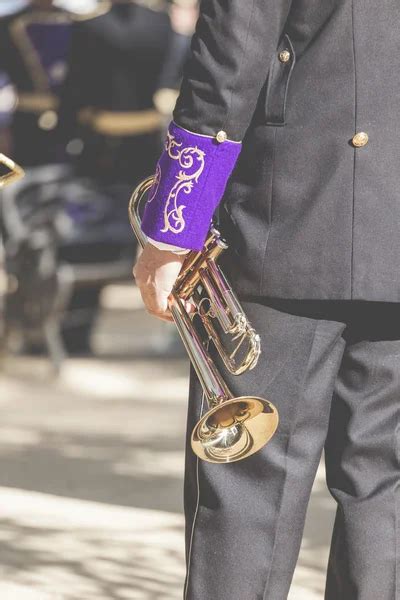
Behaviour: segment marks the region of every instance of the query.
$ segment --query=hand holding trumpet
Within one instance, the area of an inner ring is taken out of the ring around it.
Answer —
[[[139,257],[133,270],[133,274],[140,291],[143,301],[148,312],[152,315],[164,320],[173,321],[168,302],[172,290],[180,272],[186,255],[178,255],[172,252],[161,250],[149,243],[146,243]],[[190,306],[188,302],[188,308],[190,311]]]

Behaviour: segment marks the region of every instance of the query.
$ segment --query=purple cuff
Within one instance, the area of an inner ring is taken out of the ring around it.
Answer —
[[[241,149],[241,143],[225,140],[223,135],[219,135],[220,141],[216,138],[189,132],[172,122],[169,128],[164,151],[157,164],[155,180],[149,194],[142,221],[142,230],[146,235],[154,240],[193,250],[201,250],[210,227],[212,216],[224,193],[227,181],[235,165]]]

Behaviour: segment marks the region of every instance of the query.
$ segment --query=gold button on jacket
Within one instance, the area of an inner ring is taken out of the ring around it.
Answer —
[[[360,132],[356,134],[355,134],[352,139],[353,146],[357,147],[361,147],[365,146],[368,142],[369,138],[367,133],[365,132]]]
[[[227,134],[225,131],[221,130],[216,135],[216,140],[220,143],[222,143],[226,141],[227,139]]]
[[[279,59],[282,63],[286,63],[290,60],[291,56],[290,52],[288,50],[284,50],[279,53]]]

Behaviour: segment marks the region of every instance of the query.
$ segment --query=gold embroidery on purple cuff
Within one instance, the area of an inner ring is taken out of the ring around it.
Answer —
[[[177,180],[169,193],[164,210],[164,226],[161,232],[165,232],[170,231],[176,234],[181,233],[184,229],[186,225],[183,212],[186,207],[184,204],[179,204],[179,196],[181,192],[185,194],[190,194],[196,182],[198,183],[199,178],[205,167],[205,152],[200,149],[196,146],[192,147],[185,147],[181,149],[182,143],[178,143],[173,135],[167,132],[166,150],[170,158],[177,161],[182,168],[176,177]],[[199,164],[198,168],[192,173],[186,172],[194,167],[196,160]]]

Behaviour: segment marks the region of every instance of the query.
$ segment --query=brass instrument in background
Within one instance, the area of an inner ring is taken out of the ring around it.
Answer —
[[[278,425],[278,412],[274,405],[267,400],[253,396],[234,397],[215,365],[193,321],[193,314],[188,313],[184,303],[191,301],[209,338],[216,348],[227,370],[236,376],[255,367],[261,351],[259,336],[249,322],[243,310],[216,261],[227,246],[217,230],[212,228],[201,252],[192,251],[187,255],[180,274],[171,294],[169,306],[172,315],[208,402],[209,409],[193,429],[191,440],[192,449],[199,458],[214,463],[224,463],[238,461],[251,455],[263,447],[273,435]],[[145,245],[147,236],[141,231],[140,204],[154,182],[153,176],[143,181],[134,191],[129,204],[129,216],[132,228],[141,246]],[[225,350],[223,336],[236,344],[232,352]]]
[[[13,161],[3,154],[0,153],[0,188],[1,188],[23,177],[24,173],[23,169]]]

